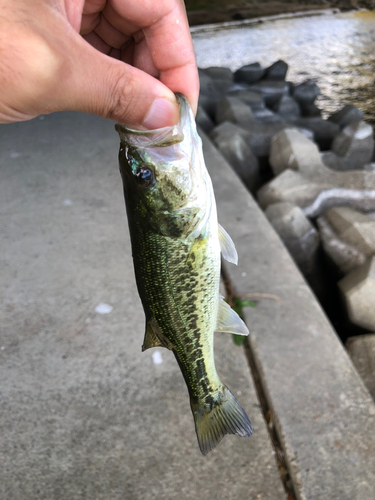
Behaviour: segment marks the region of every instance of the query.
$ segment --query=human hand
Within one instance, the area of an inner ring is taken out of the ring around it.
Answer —
[[[0,0],[0,123],[6,123],[27,120],[39,115],[64,110],[74,110],[92,113],[118,121],[134,128],[156,128],[174,124],[178,122],[178,107],[173,93],[180,92],[187,97],[195,112],[197,104],[199,84],[194,53],[186,16],[183,0],[33,0]]]

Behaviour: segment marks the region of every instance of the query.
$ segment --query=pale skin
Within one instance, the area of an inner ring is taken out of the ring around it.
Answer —
[[[137,129],[151,129],[175,124],[178,120],[178,107],[173,93],[179,92],[185,95],[195,113],[198,99],[199,83],[195,58],[183,1],[176,0],[0,0],[0,124],[27,120],[39,115],[64,110],[73,110],[91,113],[120,122]]]

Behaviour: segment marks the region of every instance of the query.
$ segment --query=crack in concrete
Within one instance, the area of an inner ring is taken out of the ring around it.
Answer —
[[[262,378],[256,364],[255,356],[248,338],[246,336],[243,345],[244,353],[248,363],[262,413],[264,417],[272,446],[275,453],[275,457],[281,481],[283,485],[288,500],[297,500],[297,496],[290,472],[286,457],[281,441],[278,436],[276,427],[274,424],[274,412],[271,408],[262,383]],[[234,303],[234,299],[238,296],[226,270],[222,262],[221,274],[226,294],[226,298],[231,308]]]

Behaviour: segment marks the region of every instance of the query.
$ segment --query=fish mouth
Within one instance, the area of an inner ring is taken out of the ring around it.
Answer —
[[[183,118],[187,112],[186,108],[188,105],[185,97],[181,94],[176,94],[177,101],[180,107],[179,118],[179,124],[174,126],[164,127],[152,130],[137,130],[127,127],[123,124],[116,124],[115,129],[119,134],[121,142],[123,142],[131,146],[139,148],[166,147],[182,142],[184,138],[182,123]]]

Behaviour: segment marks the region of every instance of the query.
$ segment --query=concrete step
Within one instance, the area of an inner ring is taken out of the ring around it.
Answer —
[[[120,175],[117,167],[118,139],[113,122],[78,113],[60,113],[23,123],[0,126],[1,183],[0,270],[0,498],[6,500],[106,500],[245,499],[282,500],[285,496],[269,437],[242,348],[235,346],[230,335],[218,334],[215,339],[215,354],[218,371],[249,414],[254,426],[254,435],[250,438],[228,436],[205,458],[199,452],[186,387],[173,355],[164,348],[141,353],[144,331],[144,315],[136,290]],[[112,306],[111,312],[101,315],[95,309],[102,303]],[[219,155],[221,169],[230,176],[229,168]]]
[[[212,143],[202,133],[206,161],[211,175],[218,203],[219,222],[228,230],[236,245],[239,256],[239,266],[224,265],[238,295],[258,301],[256,308],[244,308],[244,316],[250,331],[250,346],[268,403],[274,414],[276,429],[287,459],[296,495],[299,500],[362,500],[375,498],[375,405],[327,318],[277,235],[256,203]]]

